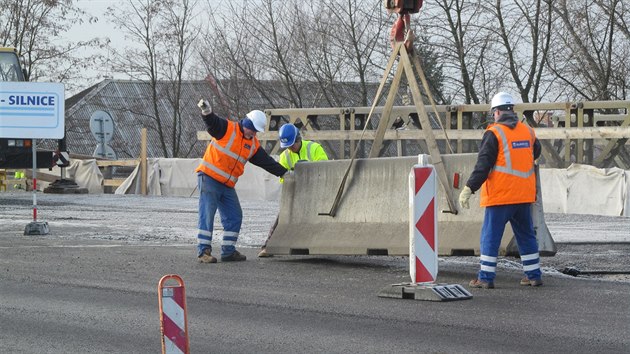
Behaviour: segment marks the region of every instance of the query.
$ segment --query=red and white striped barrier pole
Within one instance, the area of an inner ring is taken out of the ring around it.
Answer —
[[[177,275],[165,275],[160,280],[158,286],[159,307],[162,339],[162,354],[172,354],[178,353],[190,354],[189,347],[187,319],[185,290],[184,283],[181,277]],[[178,282],[178,286],[165,286],[167,280],[174,280]]]
[[[437,206],[436,197],[437,193],[436,174],[434,166],[426,164],[424,165],[414,165],[409,175],[410,207],[410,273],[412,284],[435,282],[438,271],[438,262],[437,251],[438,247],[437,232]]]
[[[36,139],[32,139],[32,186],[33,208],[33,222],[37,222],[37,201],[36,197],[37,187],[37,160]]]

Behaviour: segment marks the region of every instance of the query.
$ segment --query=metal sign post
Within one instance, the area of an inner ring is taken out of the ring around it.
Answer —
[[[37,179],[36,175],[37,167],[36,139],[33,139],[32,142],[33,167],[32,168],[32,184],[33,206],[33,221],[25,227],[24,235],[47,235],[49,232],[49,226],[47,222],[37,222],[37,200],[36,196],[37,188]]]

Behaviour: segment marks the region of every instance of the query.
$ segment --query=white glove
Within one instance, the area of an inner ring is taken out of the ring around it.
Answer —
[[[197,105],[201,110],[202,115],[208,115],[212,113],[212,109],[208,101],[201,98]]]
[[[466,185],[460,194],[459,198],[459,202],[462,208],[469,209],[469,200],[471,196],[472,192],[472,190],[467,186]]]
[[[287,171],[282,177],[282,178],[286,178],[290,176],[292,177],[295,176],[295,171],[293,170],[287,170]]]

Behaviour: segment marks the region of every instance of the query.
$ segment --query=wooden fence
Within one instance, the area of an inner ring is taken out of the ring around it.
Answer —
[[[535,127],[536,133],[543,146],[543,152],[549,167],[563,168],[574,162],[604,167],[613,163],[624,169],[630,168],[630,157],[624,147],[630,137],[630,101],[590,101],[586,102],[528,103],[515,104],[515,111],[521,116],[525,116],[529,125]],[[371,123],[366,122],[371,107],[271,109],[265,111],[268,118],[268,131],[257,135],[265,144],[266,149],[272,153],[278,153],[277,131],[283,123],[293,123],[298,125],[304,138],[327,144],[326,149],[333,158],[348,158],[359,140],[368,143],[365,149],[376,149],[382,151],[385,144],[389,146],[394,145],[398,156],[404,155],[404,144],[424,142],[426,134],[417,120],[417,114],[414,106],[395,106],[385,123],[390,129],[386,130],[383,137],[377,139],[377,126],[381,124],[383,107],[376,107]],[[474,152],[481,137],[490,108],[488,104],[478,105],[438,105],[435,112],[431,106],[425,107],[433,122],[444,129],[433,128],[432,132],[441,145],[444,153],[457,153]],[[198,140],[207,140],[211,138],[204,130],[197,134]],[[404,125],[406,129],[393,129],[395,124]],[[380,144],[371,144],[379,140]],[[597,144],[597,154],[594,148]]]

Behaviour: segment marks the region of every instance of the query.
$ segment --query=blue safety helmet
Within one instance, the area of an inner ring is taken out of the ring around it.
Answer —
[[[281,148],[286,148],[292,146],[295,142],[296,138],[300,137],[299,129],[295,125],[291,124],[285,124],[280,128],[279,132],[279,136],[280,144]]]

